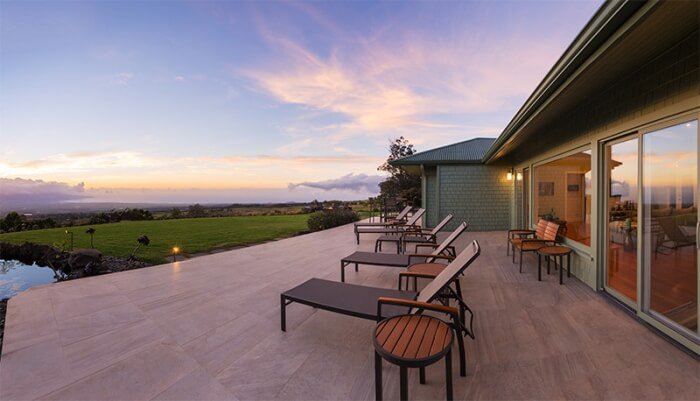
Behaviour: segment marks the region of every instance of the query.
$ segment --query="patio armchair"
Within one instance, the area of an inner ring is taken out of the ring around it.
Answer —
[[[543,235],[547,225],[548,221],[543,219],[539,219],[535,230],[527,229],[514,229],[508,230],[507,235],[507,256],[512,248],[512,240],[515,238],[525,238],[530,237],[537,236],[537,234]]]
[[[285,292],[280,295],[281,309],[281,330],[286,332],[286,306],[295,302],[323,310],[360,318],[379,321],[385,318],[407,314],[419,314],[426,310],[445,314],[449,317],[457,338],[460,355],[460,375],[466,377],[466,358],[462,334],[471,332],[463,326],[459,308],[443,304],[436,304],[435,301],[444,301],[443,295],[449,285],[455,280],[476,260],[480,253],[480,247],[477,241],[473,241],[437,276],[419,292],[364,286],[313,278]]]
[[[360,234],[391,234],[400,235],[405,230],[409,228],[413,228],[417,226],[418,222],[425,212],[425,209],[419,208],[406,222],[402,223],[389,224],[381,226],[361,226],[355,225],[354,228],[357,244],[359,244]]]
[[[515,263],[515,254],[516,250],[519,251],[520,258],[519,263],[519,270],[522,274],[522,263],[523,253],[530,252],[535,252],[545,246],[556,245],[556,239],[560,229],[560,225],[554,222],[548,221],[544,231],[539,230],[540,225],[538,222],[538,229],[534,238],[514,238],[509,241],[512,245],[513,257],[513,263]]]

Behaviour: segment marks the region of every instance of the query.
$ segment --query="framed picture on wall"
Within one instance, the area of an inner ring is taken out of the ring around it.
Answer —
[[[541,196],[553,196],[554,194],[554,182],[539,182],[538,189],[538,195]]]

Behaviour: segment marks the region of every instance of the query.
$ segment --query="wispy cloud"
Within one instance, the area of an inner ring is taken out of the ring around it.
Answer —
[[[336,47],[326,54],[316,52],[280,32],[273,31],[261,17],[258,24],[260,35],[275,51],[275,61],[236,71],[253,82],[256,87],[281,102],[341,116],[348,120],[322,132],[311,132],[307,136],[321,137],[336,143],[358,135],[364,135],[385,138],[389,135],[409,133],[417,139],[439,135],[462,134],[497,135],[502,127],[484,127],[445,121],[445,116],[495,112],[515,107],[514,98],[524,98],[535,86],[560,50],[551,43],[532,43],[522,46],[523,40],[514,36],[497,38],[484,43],[483,39],[461,36],[449,41],[438,41],[413,33],[380,41],[369,33],[365,38],[345,37],[309,5],[304,5],[312,19],[336,37]],[[304,147],[306,138],[294,138],[292,147]]]
[[[288,189],[293,189],[301,187],[320,189],[327,191],[336,190],[349,190],[359,192],[367,192],[371,194],[375,194],[379,192],[379,183],[383,181],[386,177],[378,175],[356,174],[351,173],[338,178],[320,181],[310,182],[292,183],[288,184]]]
[[[120,72],[99,79],[109,85],[125,86],[129,84],[130,81],[134,78],[134,74],[131,72]]]

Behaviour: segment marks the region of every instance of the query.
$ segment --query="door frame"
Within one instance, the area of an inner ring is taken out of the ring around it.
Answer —
[[[627,306],[636,312],[640,311],[639,303],[640,297],[640,268],[640,254],[643,250],[642,246],[643,242],[640,233],[642,232],[641,217],[641,203],[642,199],[641,186],[641,171],[640,167],[641,159],[640,134],[641,130],[632,130],[634,131],[622,133],[613,137],[600,141],[601,156],[600,169],[600,185],[604,186],[599,192],[602,196],[601,201],[602,207],[598,210],[601,210],[599,227],[601,227],[603,231],[600,236],[601,242],[600,241],[601,279],[602,289]],[[610,182],[611,177],[608,176],[607,147],[622,143],[633,139],[637,139],[637,235],[636,300],[631,299],[608,285],[608,272],[609,254],[608,250],[609,240],[609,216]]]

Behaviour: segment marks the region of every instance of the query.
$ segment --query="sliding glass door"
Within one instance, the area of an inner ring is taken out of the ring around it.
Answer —
[[[604,222],[604,289],[635,309],[646,319],[660,324],[699,345],[698,324],[699,254],[698,233],[700,226],[698,219],[698,179],[700,175],[698,159],[698,119],[687,118],[649,129],[607,142],[603,148],[604,156]]]
[[[654,317],[676,329],[691,334],[697,338],[698,330],[698,249],[697,245],[698,217],[698,121],[693,120],[643,134],[643,193],[644,245],[643,249],[645,297],[642,308]]]

